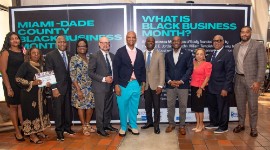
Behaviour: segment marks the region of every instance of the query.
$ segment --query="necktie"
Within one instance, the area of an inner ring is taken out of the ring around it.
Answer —
[[[109,75],[113,75],[112,74],[111,66],[108,59],[108,54],[106,54],[105,57],[107,65]]]
[[[212,56],[211,61],[214,61],[216,57],[217,51],[218,50],[214,50],[214,52]]]
[[[150,68],[151,54],[150,50],[148,53],[147,61],[146,63],[148,70]]]
[[[66,69],[68,69],[68,65],[67,67],[68,64],[67,63],[66,56],[64,52],[62,52],[62,56],[65,66]]]

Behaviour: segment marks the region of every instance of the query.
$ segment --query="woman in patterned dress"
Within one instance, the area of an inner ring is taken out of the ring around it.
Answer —
[[[89,125],[95,105],[94,104],[94,98],[93,94],[91,90],[92,79],[88,76],[88,68],[89,56],[87,53],[88,49],[88,45],[86,40],[84,39],[79,39],[76,44],[76,55],[71,58],[70,65],[70,74],[72,81],[72,97],[71,102],[72,106],[78,109],[78,112],[79,118],[83,127],[83,134],[86,135],[90,135],[91,132],[95,132],[95,129],[94,129]]]
[[[18,118],[20,122],[21,125],[23,121],[22,116],[21,106],[20,95],[20,88],[16,83],[15,78],[16,72],[17,74],[18,69],[24,61],[23,47],[20,38],[18,34],[14,32],[10,32],[6,35],[5,40],[2,49],[0,53],[0,72],[2,73],[3,83],[3,87],[5,98],[6,101],[9,108],[9,110],[10,118],[15,129],[15,133],[14,135],[17,141],[24,141],[24,138],[19,128],[18,124]]]
[[[39,49],[33,47],[28,51],[26,56],[25,61],[20,67],[16,75],[15,79],[18,85],[22,88],[20,98],[21,96],[21,102],[23,121],[23,130],[25,135],[30,135],[30,142],[37,144],[44,143],[37,137],[40,136],[44,138],[48,137],[42,132],[48,127],[51,127],[48,110],[48,103],[43,93],[44,88],[37,86],[43,83],[42,81],[35,78],[35,74],[39,73],[43,71],[43,62],[42,55]],[[48,82],[46,86],[51,86]]]

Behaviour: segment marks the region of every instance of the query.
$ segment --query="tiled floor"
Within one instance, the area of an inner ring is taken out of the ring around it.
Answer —
[[[89,150],[93,149],[100,150],[111,150],[115,149],[126,150],[174,150],[179,149],[183,150],[187,149],[192,150],[220,150],[224,149],[233,150],[270,150],[270,93],[265,96],[260,97],[259,102],[259,112],[258,129],[259,133],[258,137],[254,138],[249,135],[250,131],[247,117],[246,124],[246,128],[245,132],[237,133],[238,134],[232,132],[233,128],[238,124],[235,122],[229,122],[229,132],[222,134],[213,134],[213,130],[204,130],[199,133],[195,133],[191,130],[195,125],[194,123],[190,124],[187,124],[187,134],[184,136],[178,134],[178,128],[171,133],[165,133],[166,124],[161,124],[161,134],[157,135],[153,133],[153,128],[145,130],[140,130],[141,134],[137,136],[129,134],[124,138],[119,137],[116,133],[111,133],[111,136],[107,138],[101,137],[94,133],[89,136],[85,136],[81,134],[81,125],[76,125],[71,128],[78,133],[73,136],[65,135],[65,141],[61,142],[55,141],[56,137],[53,126],[45,131],[50,137],[44,141],[44,143],[39,145],[30,143],[28,138],[25,142],[17,142],[14,137],[12,130],[0,132],[0,150],[5,149],[25,149],[30,150],[34,149],[45,150],[60,150],[64,149],[68,150],[73,149],[77,150],[82,149]],[[119,127],[119,125],[115,125],[113,126]]]

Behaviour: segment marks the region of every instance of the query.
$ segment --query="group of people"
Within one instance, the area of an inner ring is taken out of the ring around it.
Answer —
[[[46,87],[52,88],[52,96],[51,100],[57,140],[64,141],[64,132],[74,136],[75,132],[71,129],[72,113],[72,106],[78,110],[78,115],[82,125],[82,131],[84,135],[90,135],[93,131],[102,136],[110,136],[108,131],[117,132],[119,131],[110,124],[111,120],[114,96],[116,96],[120,120],[119,136],[125,136],[127,131],[135,135],[139,135],[137,123],[137,115],[141,95],[144,94],[147,123],[140,128],[145,129],[154,126],[154,133],[159,134],[160,110],[160,98],[163,88],[166,87],[167,97],[168,118],[169,126],[165,129],[166,134],[171,132],[176,128],[175,117],[175,105],[177,98],[179,105],[179,133],[185,136],[186,132],[185,126],[186,112],[189,90],[191,90],[191,110],[195,112],[197,124],[192,130],[199,133],[204,129],[215,129],[213,133],[223,133],[228,131],[229,111],[229,98],[234,89],[238,109],[239,125],[232,131],[236,133],[245,130],[246,104],[248,102],[249,115],[250,119],[251,136],[255,138],[258,134],[256,127],[258,116],[258,92],[264,79],[266,64],[266,54],[263,44],[251,39],[252,29],[248,26],[243,26],[240,35],[241,41],[235,45],[233,50],[224,48],[224,39],[221,35],[217,35],[212,39],[214,51],[207,56],[204,48],[196,48],[193,59],[192,53],[181,47],[182,41],[180,36],[173,37],[171,45],[173,50],[164,55],[155,48],[155,37],[147,37],[145,44],[146,49],[144,53],[135,46],[137,39],[135,31],[129,31],[126,36],[126,45],[118,49],[115,55],[110,52],[110,40],[106,37],[101,37],[98,42],[99,50],[92,54],[88,54],[88,42],[84,39],[79,39],[76,43],[76,53],[72,58],[68,51],[65,36],[61,35],[57,37],[56,44],[57,48],[47,54],[44,61],[41,51],[34,47],[27,51],[23,48],[19,35],[14,32],[10,32],[6,36],[0,56],[1,63],[0,67],[3,78],[3,85],[5,98],[10,110],[10,117],[15,128],[15,138],[19,141],[24,141],[24,135],[29,135],[30,141],[38,144],[43,143],[40,139],[49,137],[43,131],[51,125],[48,110],[48,100],[44,94],[45,87],[39,87],[43,81],[36,79],[35,74],[45,71],[54,71],[57,84],[46,83]],[[206,102],[210,117],[210,124],[204,127],[204,108]],[[94,110],[96,114],[96,129],[89,124]],[[152,115],[152,105],[154,109],[154,119]]]

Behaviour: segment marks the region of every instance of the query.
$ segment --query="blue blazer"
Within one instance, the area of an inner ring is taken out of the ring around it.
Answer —
[[[173,54],[173,50],[165,54],[165,79],[167,88],[169,88],[171,89],[175,87],[170,86],[168,83],[169,80],[181,80],[185,83],[177,88],[182,89],[188,89],[190,86],[189,82],[193,69],[193,60],[192,53],[188,51],[181,48],[177,64],[174,63]]]
[[[134,71],[136,78],[139,84],[140,86],[142,82],[146,82],[146,73],[144,57],[142,51],[137,48],[135,49],[137,50],[136,59],[134,63],[134,66],[132,66],[130,57],[129,56],[127,51],[126,46],[122,46],[124,47],[119,48],[116,53],[113,62],[113,78],[115,86],[117,84],[118,84],[124,87],[126,87],[128,83],[129,82],[133,71]]]
[[[222,90],[226,90],[228,92],[232,92],[233,88],[233,80],[235,72],[235,63],[232,50],[226,49],[222,49],[218,54],[215,59],[215,60],[211,62],[211,60],[213,53],[209,54],[207,57],[207,61],[212,63],[212,71],[209,82],[208,83],[208,89],[209,93],[216,94],[220,94]]]

